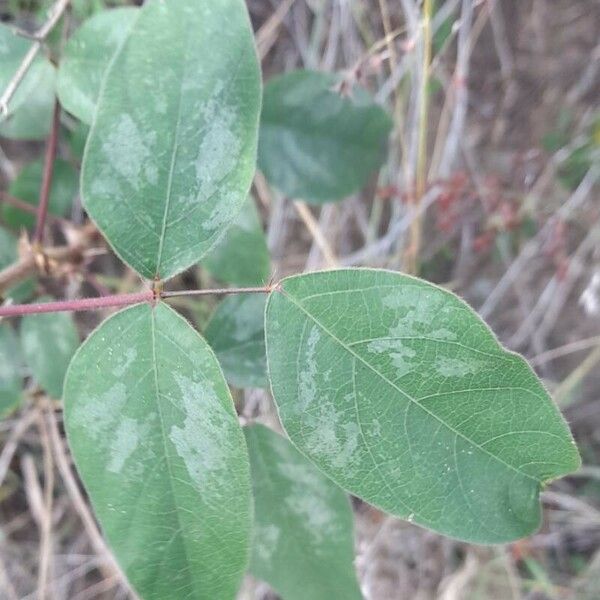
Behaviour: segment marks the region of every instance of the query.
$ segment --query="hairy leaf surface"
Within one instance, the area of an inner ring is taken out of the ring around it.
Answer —
[[[58,72],[57,91],[61,103],[64,108],[86,124],[92,123],[102,80],[113,56],[125,38],[138,13],[134,7],[124,7],[100,12],[84,22],[69,40],[65,47]]]
[[[539,491],[545,482],[574,471],[579,465],[578,453],[568,429],[556,406],[524,359],[503,349],[481,319],[458,297],[424,281],[392,272],[366,269],[323,272],[287,278],[268,300],[266,316],[267,357],[272,388],[284,427],[297,447],[338,484],[377,507],[447,535],[479,543],[500,543],[532,533],[540,524]]]
[[[34,314],[25,316],[22,321],[20,331],[22,349],[25,361],[37,383],[53,398],[58,399],[62,398],[64,377],[70,362],[79,344],[79,336],[71,315],[67,313],[48,313],[46,314]],[[48,298],[40,298],[41,303]]]
[[[372,101],[365,91],[357,87],[347,93],[339,91],[341,80],[334,74],[309,71],[297,71],[272,79],[265,88],[264,103],[261,119],[259,151],[259,166],[269,181],[288,197],[319,203],[337,200],[357,191],[366,184],[369,177],[383,162],[387,140],[391,127],[391,120],[384,110]]]
[[[237,387],[268,387],[264,335],[264,314],[266,295],[260,294],[240,294],[225,298],[219,305],[212,316],[205,330],[206,339],[215,352],[229,383]]]
[[[72,361],[65,383],[65,421],[69,443],[79,471],[107,539],[131,583],[144,600],[233,599],[247,563],[251,523],[250,473],[246,446],[228,388],[212,351],[198,333],[173,310],[161,303],[156,306],[138,305],[121,311],[103,323],[82,346]]]
[[[354,556],[353,517],[348,497],[344,492],[320,472],[283,437],[260,424],[244,428],[250,457],[255,504],[255,523],[250,571],[254,576],[267,582],[286,600],[330,600],[334,598],[349,600],[361,598],[353,565]]]
[[[144,277],[167,279],[191,266],[212,248],[238,214],[246,198],[254,172],[260,99],[260,75],[248,14],[243,0],[179,0],[173,3],[150,0],[141,9],[126,38],[111,63],[102,86],[83,161],[82,192],[85,207],[120,257]]]
[[[268,280],[270,273],[270,260],[265,236],[254,201],[250,196],[233,224],[224,236],[202,262],[207,269],[218,280],[238,286],[251,286],[264,285]]]

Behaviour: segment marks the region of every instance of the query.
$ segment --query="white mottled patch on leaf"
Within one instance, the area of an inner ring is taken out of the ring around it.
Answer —
[[[272,524],[262,525],[256,522],[254,530],[254,544],[255,550],[261,559],[266,561],[270,560],[277,550],[277,546],[281,533],[279,529],[276,525]]]
[[[115,170],[126,179],[134,189],[139,189],[143,182],[142,177],[152,184],[157,182],[157,169],[152,161],[154,154],[153,147],[155,135],[151,134],[144,136],[132,118],[129,114],[122,114],[111,129],[102,145],[103,152]]]
[[[168,437],[175,447],[178,455],[182,458],[190,476],[199,488],[209,485],[212,480],[224,474],[229,454],[228,449],[228,434],[232,434],[236,418],[228,414],[222,406],[210,382],[196,382],[189,378],[177,374],[175,377],[183,403],[183,407],[186,415],[182,426],[173,426]]]
[[[114,473],[120,473],[127,460],[137,448],[140,437],[138,424],[136,420],[129,418],[125,418],[119,425],[112,441],[110,449],[110,460],[107,466],[107,470]]]
[[[113,369],[113,373],[116,377],[120,377],[125,374],[128,369],[133,363],[137,357],[137,351],[135,347],[131,346],[125,352],[125,354],[121,362]]]
[[[78,403],[73,407],[71,417],[72,424],[80,428],[85,429],[87,433],[92,439],[104,442],[107,436],[114,436],[114,431],[115,421],[125,405],[127,400],[126,387],[123,383],[117,382],[102,394],[96,397],[89,396],[86,401]]]
[[[471,358],[468,362],[460,359],[449,357],[439,356],[435,362],[435,368],[437,373],[445,377],[463,377],[470,374],[475,374],[479,371],[481,367],[480,363],[472,359]]]
[[[320,339],[320,333],[317,326],[313,326],[309,335],[305,355],[306,368],[299,374],[299,398],[300,410],[303,411],[316,400],[316,391],[317,387],[315,379],[317,375],[317,367],[315,355],[316,351],[316,347]]]
[[[414,350],[403,344],[401,340],[392,340],[382,339],[370,342],[367,347],[368,351],[372,353],[383,354],[389,354],[393,364],[397,370],[397,376],[401,377],[413,371],[418,364],[413,359],[417,356]]]

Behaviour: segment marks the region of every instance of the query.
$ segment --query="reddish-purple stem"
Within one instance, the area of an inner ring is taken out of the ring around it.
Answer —
[[[31,314],[55,312],[72,312],[93,310],[112,307],[120,307],[145,302],[152,302],[160,298],[170,298],[182,296],[193,296],[216,295],[246,293],[267,293],[281,289],[276,284],[263,287],[229,288],[173,291],[164,291],[156,292],[152,290],[137,293],[102,296],[98,297],[41,303],[0,306],[0,317],[13,317]]]
[[[127,306],[139,303],[152,301],[154,298],[154,292],[150,290],[142,292],[127,294],[123,294],[52,302],[17,305],[10,305],[0,306],[0,317],[11,317],[32,314],[55,312],[71,312],[92,310],[104,308]]]
[[[57,99],[54,106],[52,125],[49,137],[47,143],[43,171],[42,181],[40,189],[36,228],[33,238],[34,243],[41,244],[43,240],[44,229],[47,217],[49,200],[53,176],[57,147],[60,124],[60,105]]]

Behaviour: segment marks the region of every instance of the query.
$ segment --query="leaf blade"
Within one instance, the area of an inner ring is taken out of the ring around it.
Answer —
[[[245,203],[232,226],[228,229],[225,235],[202,261],[205,268],[217,279],[233,285],[244,286],[253,286],[265,284],[270,274],[270,259],[266,239],[253,198],[249,197]]]
[[[107,72],[84,156],[82,175],[82,192],[84,205],[118,255],[144,277],[168,279],[198,261],[219,239],[240,210],[249,189],[254,170],[260,102],[260,75],[246,7],[242,0],[225,0],[216,8],[208,1],[182,0],[176,3],[146,2]],[[213,61],[205,61],[208,54],[218,57]],[[229,79],[223,82],[223,73],[230,73]]]
[[[164,304],[139,305],[123,310],[104,322],[86,341],[72,361],[65,384],[65,425],[74,458],[106,537],[133,586],[146,599],[234,597],[246,565],[251,523],[249,467],[246,448],[231,398],[211,349],[187,322]],[[98,357],[102,357],[102,369],[98,365]]]
[[[288,197],[319,204],[340,199],[357,191],[365,185],[369,177],[381,164],[385,156],[385,144],[391,128],[391,120],[384,110],[373,102],[364,90],[357,87],[347,97],[335,89],[341,82],[334,74],[311,71],[296,71],[271,79],[265,88],[258,156],[259,167],[270,183]]]
[[[482,543],[494,543],[522,537],[538,527],[540,514],[538,495],[542,482],[568,473],[577,468],[579,457],[567,427],[553,403],[523,358],[503,350],[485,324],[457,297],[424,281],[390,272],[365,269],[325,272],[284,279],[282,293],[271,295],[267,308],[267,355],[273,392],[283,424],[294,443],[342,487],[389,512],[451,536]],[[530,438],[517,445],[519,435]],[[319,405],[310,411],[318,397]]]
[[[71,315],[67,313],[26,314],[21,323],[20,334],[24,360],[31,370],[33,377],[50,396],[56,399],[61,399],[63,391],[63,383],[69,363],[79,344],[79,335]]]
[[[339,488],[323,475],[283,437],[261,425],[253,425],[244,428],[250,456],[255,500],[255,529],[250,572],[255,576],[268,582],[287,600],[328,600],[332,598],[357,599],[361,598],[353,565],[353,518],[349,500]]]
[[[0,323],[0,419],[6,417],[18,407],[22,399],[22,391],[23,377],[21,373],[22,367],[22,360],[18,340],[14,332],[8,323]]]
[[[32,140],[44,138],[50,131],[53,108],[56,71],[53,65],[45,57],[37,56],[10,101],[6,115],[0,116],[0,135],[14,139]],[[15,34],[8,25],[0,23],[0,88],[4,90],[17,70],[24,56],[31,47],[31,42]]]
[[[123,41],[137,15],[137,10],[133,7],[120,7],[97,13],[85,21],[75,32],[67,42],[60,63],[57,82],[57,93],[62,106],[69,112],[88,125],[92,123],[102,80],[115,52]]]
[[[220,303],[211,317],[204,332],[207,340],[215,352],[223,369],[228,382],[237,387],[255,387],[264,388],[268,387],[264,338],[264,313],[266,301],[266,294],[240,294],[227,297]]]

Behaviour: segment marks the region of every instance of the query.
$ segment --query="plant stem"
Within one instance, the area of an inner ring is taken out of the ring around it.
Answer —
[[[162,291],[159,296],[166,299],[174,297],[189,296],[221,295],[226,294],[257,293],[269,293],[277,286],[264,286],[262,287],[251,287],[229,288],[200,289],[196,290],[163,291]]]
[[[422,215],[420,210],[420,204],[426,191],[427,183],[427,125],[429,104],[428,91],[429,72],[431,60],[431,20],[433,8],[432,0],[423,0],[423,21],[422,30],[423,62],[421,79],[418,142],[418,149],[415,194],[415,215],[411,225],[410,238],[410,244],[406,258],[406,270],[410,273],[418,273],[418,258],[421,246],[422,230]]]
[[[78,239],[71,245],[48,248],[44,249],[43,253],[46,259],[51,263],[55,263],[59,264],[69,262],[76,263],[80,261],[84,253],[98,233],[93,223],[85,226],[78,230]],[[14,263],[4,269],[0,270],[0,294],[20,282],[23,281],[36,272],[37,268],[36,257],[34,252],[27,252]]]
[[[142,302],[148,302],[154,300],[154,293],[150,290],[142,292],[129,294],[122,294],[107,296],[42,303],[38,303],[17,305],[8,305],[0,307],[0,317],[23,316],[21,315],[55,312],[72,312],[92,310],[104,308],[126,306]]]
[[[53,176],[60,125],[60,105],[57,99],[54,106],[52,126],[47,143],[43,170],[42,181],[40,189],[36,227],[33,238],[33,244],[41,244],[43,240],[44,229],[47,217],[49,200]]]
[[[262,287],[225,288],[155,292],[151,290],[126,294],[120,294],[88,298],[39,303],[0,306],[0,317],[13,317],[31,314],[58,312],[76,312],[116,307],[122,307],[145,302],[154,302],[157,298],[164,299],[185,296],[199,296],[250,293],[268,293],[277,288],[277,286],[270,285]]]

